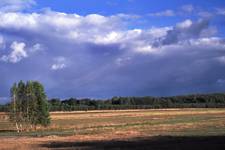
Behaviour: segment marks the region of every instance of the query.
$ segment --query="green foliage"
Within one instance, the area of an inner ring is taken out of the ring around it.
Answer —
[[[11,105],[9,114],[10,118],[11,121],[15,123],[18,131],[23,130],[24,126],[27,130],[28,126],[29,125],[31,129],[32,128],[37,126],[38,125],[46,126],[50,124],[49,109],[46,95],[44,89],[44,87],[38,82],[29,81],[25,84],[22,80],[17,84],[15,83],[11,89],[11,97],[12,99],[10,105]]]
[[[216,93],[214,94],[198,94],[181,96],[165,97],[152,97],[148,96],[144,97],[114,97],[108,100],[102,100],[82,99],[78,99],[72,98],[64,100],[57,99],[53,99],[49,100],[50,108],[51,111],[67,111],[86,110],[90,110],[111,109],[115,110],[120,109],[141,109],[162,108],[218,108],[225,107],[225,94],[223,93]]]
[[[11,120],[19,122],[31,122],[32,125],[36,125],[40,124],[46,126],[50,123],[49,112],[48,110],[53,111],[68,111],[91,110],[103,110],[110,109],[108,110],[129,109],[140,109],[163,108],[225,108],[225,93],[201,94],[186,95],[166,97],[153,97],[149,96],[141,97],[115,97],[106,100],[82,99],[71,98],[63,100],[58,99],[54,98],[47,101],[45,91],[44,93],[44,88],[40,83],[31,81],[26,83],[26,84],[21,81],[17,84],[14,84],[11,90],[11,94],[12,100],[11,105],[0,105],[0,111],[10,111]],[[14,99],[16,99],[15,104],[13,106]],[[16,105],[16,108],[11,107]]]

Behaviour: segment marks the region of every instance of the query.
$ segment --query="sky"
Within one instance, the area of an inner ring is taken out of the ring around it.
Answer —
[[[116,96],[166,96],[197,93],[225,92],[225,0],[172,0],[168,1],[162,0],[68,0],[0,0],[0,104],[10,101],[10,95],[9,91],[14,82],[32,80],[39,81],[44,85],[48,98],[71,98],[69,97],[102,99]]]

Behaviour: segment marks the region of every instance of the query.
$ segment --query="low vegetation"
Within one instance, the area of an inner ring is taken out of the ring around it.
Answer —
[[[223,141],[225,140],[225,94],[221,93],[200,95],[201,94],[183,96],[165,97],[113,97],[112,99],[104,100],[78,99],[73,98],[64,100],[56,99],[52,99],[48,101],[43,87],[39,82],[33,81],[25,82],[21,81],[16,85],[15,83],[11,89],[11,102],[0,107],[1,112],[0,115],[0,149],[84,149],[159,149],[163,150],[174,149],[204,149],[213,148],[219,150],[225,149],[225,145]],[[190,147],[186,145],[193,145],[196,147]],[[202,141],[207,140],[207,143]]]
[[[105,144],[104,140],[109,146],[113,147],[113,141],[120,141],[129,142],[141,138],[146,138],[150,140],[151,138],[169,136],[167,146],[171,146],[169,141],[173,136],[175,141],[179,139],[181,145],[183,138],[181,137],[187,138],[189,142],[190,142],[197,137],[201,137],[206,138],[219,136],[223,137],[225,134],[225,109],[221,108],[211,109],[203,109],[199,108],[193,109],[187,108],[189,109],[160,109],[130,110],[103,110],[87,111],[65,112],[54,112],[50,113],[51,119],[52,117],[51,125],[45,128],[41,127],[36,130],[38,131],[17,133],[15,127],[8,119],[6,113],[1,113],[0,118],[0,140],[3,141],[0,145],[12,149],[29,149],[30,147],[38,149],[46,149],[50,148],[55,149],[69,149],[82,148],[81,144],[86,144],[85,150],[88,147],[93,148],[92,146],[101,146]],[[98,145],[87,144],[87,142],[91,142]],[[128,149],[134,148],[128,144]],[[17,141],[15,143],[15,136],[21,136],[17,137]],[[123,145],[119,144],[117,148]],[[197,143],[189,143],[193,145]]]

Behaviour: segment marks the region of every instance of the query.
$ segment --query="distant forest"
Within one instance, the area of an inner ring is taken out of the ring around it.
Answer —
[[[109,110],[132,109],[144,109],[171,108],[225,108],[225,93],[215,93],[213,94],[197,94],[180,96],[162,97],[152,97],[148,96],[144,97],[114,97],[110,99],[105,100],[85,99],[79,99],[73,98],[61,100],[62,99],[56,99],[56,98],[48,100],[48,104],[50,109],[50,111],[68,111],[91,110]],[[9,111],[9,104],[4,104],[6,105],[0,105],[0,110],[1,112],[5,112]]]

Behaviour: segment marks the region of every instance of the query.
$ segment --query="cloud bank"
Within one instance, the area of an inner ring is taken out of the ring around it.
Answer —
[[[133,16],[122,14],[108,16],[104,16],[99,14],[91,14],[84,16],[77,14],[70,14],[52,11],[48,11],[41,13],[34,13],[10,12],[0,11],[0,77],[1,97],[7,97],[9,89],[13,82],[21,80],[38,80],[44,83],[49,97],[81,97],[104,98],[117,95],[125,96],[164,95],[173,95],[187,93],[223,91],[225,88],[224,82],[225,78],[225,63],[224,59],[225,55],[225,39],[218,36],[216,28],[212,27],[209,19],[203,19],[193,20],[187,19],[172,26],[156,27],[151,27],[146,29],[136,28],[131,29],[127,27],[129,20]],[[193,8],[186,6],[185,10],[191,12]],[[159,15],[166,15],[162,13]]]
[[[35,0],[1,0],[0,3],[0,11],[5,12],[19,11],[30,8],[31,7],[36,4]]]

